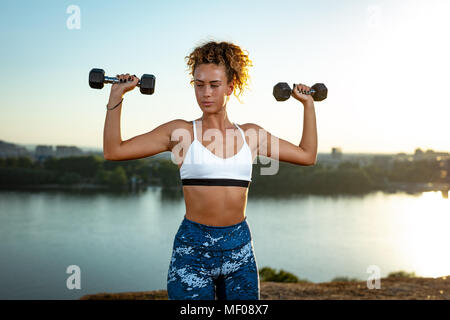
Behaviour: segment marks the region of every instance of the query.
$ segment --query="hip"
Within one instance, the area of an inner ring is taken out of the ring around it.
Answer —
[[[181,245],[188,246],[199,250],[216,251],[231,250],[239,248],[249,243],[252,239],[251,231],[245,216],[241,222],[227,226],[212,226],[196,222],[189,219],[187,219],[185,215],[182,221],[175,236],[174,243],[174,247]]]

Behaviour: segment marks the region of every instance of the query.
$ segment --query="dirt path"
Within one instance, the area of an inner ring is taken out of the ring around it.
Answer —
[[[428,300],[426,299],[450,300],[450,276],[437,278],[384,278],[380,279],[381,289],[367,289],[367,282],[352,282],[348,281],[338,282],[316,283],[292,283],[260,282],[260,294],[261,300],[295,300],[299,299],[306,300],[319,300],[328,299],[337,300],[344,299],[348,300],[369,299],[385,299]],[[112,293],[102,293],[87,295],[80,298],[82,300],[113,300],[124,299],[167,300],[167,290],[158,290],[156,291],[134,292]]]

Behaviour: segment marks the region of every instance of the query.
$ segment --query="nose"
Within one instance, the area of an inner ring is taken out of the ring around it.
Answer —
[[[211,95],[212,87],[210,86],[205,86],[205,95],[209,96]]]
[[[203,92],[203,94],[204,98],[208,98],[212,96],[211,95],[212,89],[205,88]]]

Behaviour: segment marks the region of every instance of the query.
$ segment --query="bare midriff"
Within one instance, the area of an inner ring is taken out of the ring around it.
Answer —
[[[189,186],[182,186],[186,209],[186,219],[199,223],[211,226],[228,226],[240,223],[244,220],[247,201],[248,188],[235,186],[219,186],[187,185]],[[181,168],[185,154],[179,156],[174,156],[175,158],[180,157],[178,167]],[[243,146],[242,137],[234,153],[235,155]],[[184,154],[188,149],[189,143],[183,145]],[[192,130],[192,121],[190,127],[188,122],[185,129]],[[251,146],[252,155],[255,153]],[[193,140],[193,131],[191,134]],[[245,131],[241,125],[241,129]]]
[[[183,186],[183,191],[186,208],[186,218],[192,221],[212,226],[224,226],[233,225],[242,222],[245,217],[245,213],[247,198],[247,193],[248,189],[243,187],[225,186]]]

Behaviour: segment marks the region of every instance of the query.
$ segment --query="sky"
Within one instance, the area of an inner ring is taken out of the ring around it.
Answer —
[[[163,123],[180,118],[190,121],[203,115],[196,101],[185,58],[196,46],[208,40],[233,42],[248,52],[254,66],[250,68],[250,89],[241,97],[242,105],[233,95],[228,103],[227,112],[230,120],[239,124],[251,122],[259,125],[277,137],[298,145],[302,138],[304,106],[294,98],[278,103],[272,95],[273,86],[279,82],[312,84],[322,82],[328,87],[328,99],[315,103],[319,152],[329,153],[333,147],[340,147],[344,153],[413,153],[416,148],[450,151],[450,104],[447,97],[450,69],[450,44],[448,40],[450,0],[383,0],[256,1],[127,1],[92,1],[11,1],[2,3],[0,26],[0,62],[2,71],[0,133],[0,140],[20,144],[71,145],[102,149],[104,125],[110,85],[100,90],[90,89],[87,76],[92,68],[102,68],[110,77],[122,73],[141,75],[147,73],[156,76],[155,94],[141,95],[138,88],[125,94],[121,117],[121,138],[125,140],[150,131]]]

